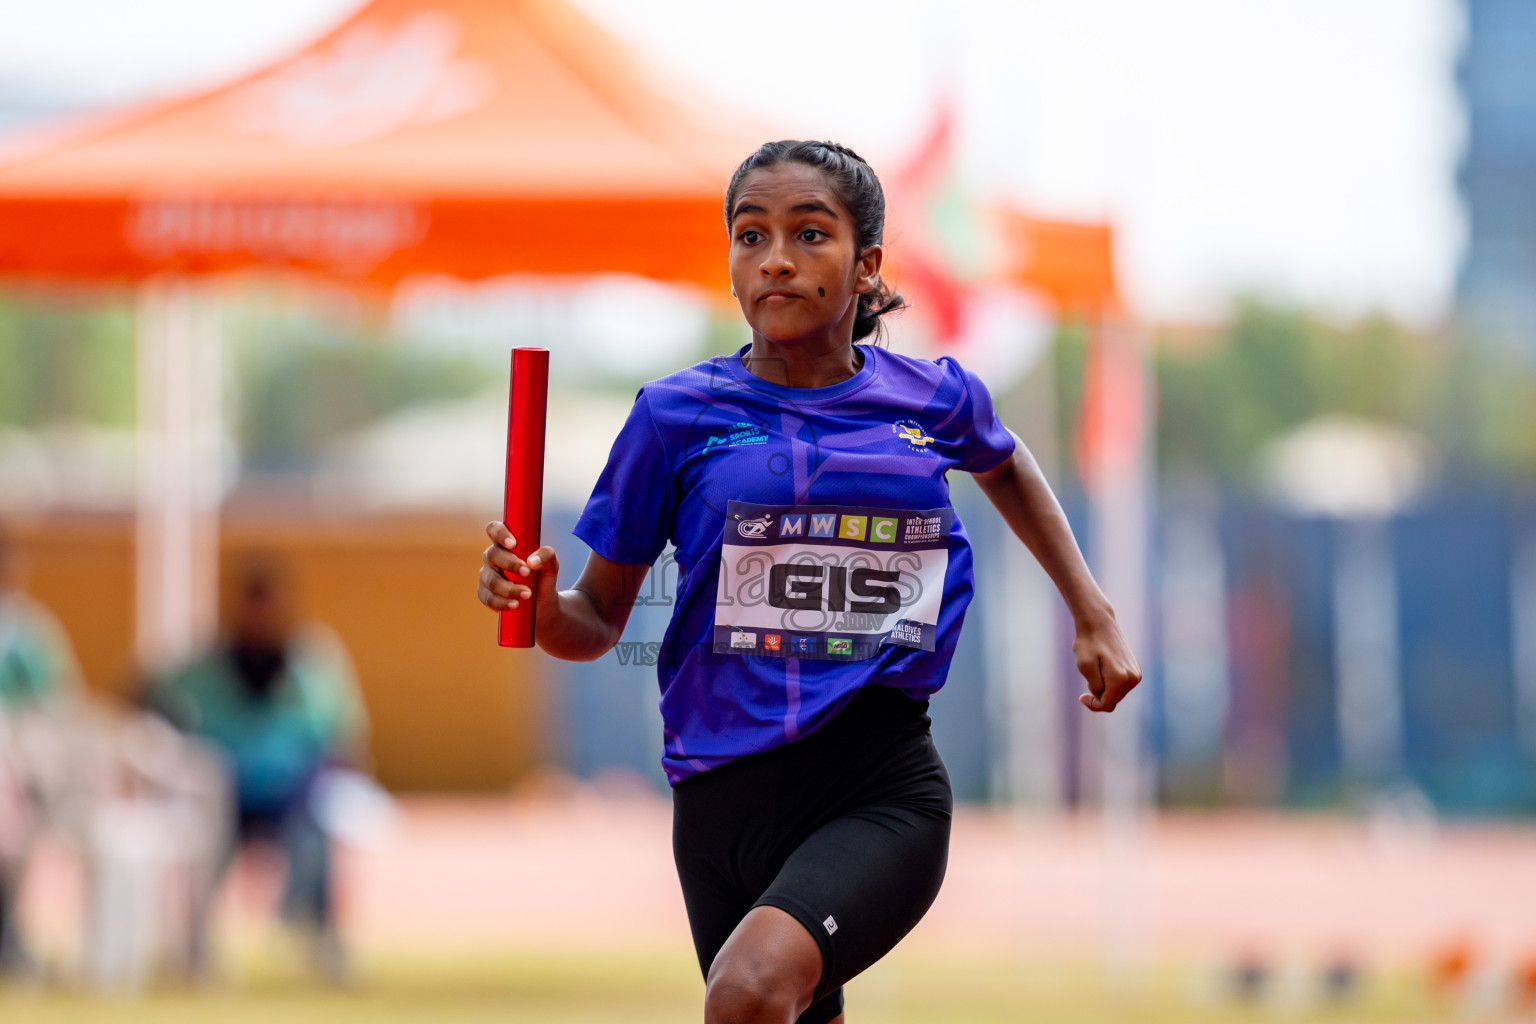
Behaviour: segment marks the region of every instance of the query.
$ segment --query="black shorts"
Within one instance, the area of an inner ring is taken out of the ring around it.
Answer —
[[[946,868],[953,798],[948,773],[931,739],[927,700],[914,700],[892,687],[866,686],[825,726],[799,741],[728,763],[682,781],[674,789],[674,854],[700,967],[705,974],[732,931],[753,907],[767,905],[783,909],[801,922],[821,947],[823,972],[813,1003],[796,1024],[827,1024],[843,1010],[842,985],[883,956],[920,920],[938,894]]]

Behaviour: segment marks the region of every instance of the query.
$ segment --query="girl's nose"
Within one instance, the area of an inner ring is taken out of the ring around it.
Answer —
[[[787,241],[780,239],[772,242],[764,258],[762,269],[764,276],[772,277],[793,275],[795,265],[790,257]]]
[[[768,254],[762,265],[762,271],[765,276],[786,276],[794,273],[794,263],[785,254],[775,251]]]

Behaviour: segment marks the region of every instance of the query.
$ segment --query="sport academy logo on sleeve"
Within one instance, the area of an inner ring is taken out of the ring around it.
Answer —
[[[720,448],[744,445],[767,444],[769,437],[764,426],[747,421],[740,421],[733,424],[725,431],[708,437],[700,451],[706,453]]]

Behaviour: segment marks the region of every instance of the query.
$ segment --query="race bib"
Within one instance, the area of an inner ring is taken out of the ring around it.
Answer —
[[[764,505],[730,499],[722,548],[713,636],[715,652],[825,660],[861,660],[874,656],[883,645],[893,644],[934,651],[944,585],[953,508],[911,510],[835,505]]]

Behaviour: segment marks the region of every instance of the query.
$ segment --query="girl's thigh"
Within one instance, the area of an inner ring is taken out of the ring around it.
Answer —
[[[830,994],[889,952],[922,918],[938,894],[946,870],[951,818],[948,787],[925,803],[863,807],[831,821],[812,834],[792,852],[771,884],[754,905],[776,906],[798,919],[822,947],[823,971],[816,998]]]

